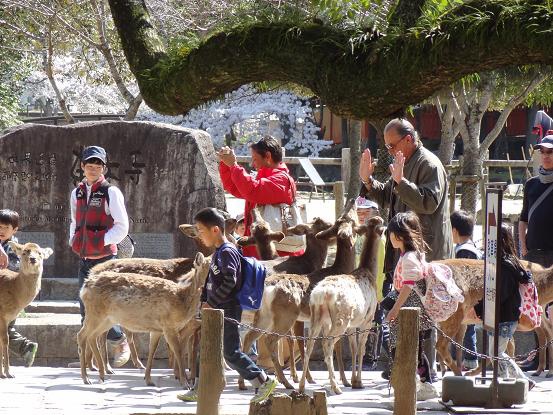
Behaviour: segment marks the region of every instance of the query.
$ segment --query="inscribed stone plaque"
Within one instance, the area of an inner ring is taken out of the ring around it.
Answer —
[[[138,257],[161,259],[168,259],[174,257],[174,235],[171,233],[136,233],[131,235],[131,236],[135,243],[135,248],[134,257],[140,258]]]
[[[19,243],[23,244],[28,242],[32,242],[38,244],[41,248],[49,247],[54,249],[55,243],[55,236],[54,232],[17,232],[16,236],[18,239]],[[55,262],[55,251],[44,263],[45,266],[53,266]]]
[[[82,147],[98,144],[106,149],[108,157],[106,179],[122,191],[129,218],[129,233],[137,238],[136,257],[143,255],[156,258],[189,257],[195,254],[197,245],[178,230],[178,224],[193,223],[194,213],[205,207],[225,208],[225,199],[218,172],[218,162],[210,136],[206,132],[169,125],[145,122],[102,121],[60,126],[27,124],[13,128],[0,137],[0,207],[16,210],[20,215],[20,231],[32,233],[36,237],[40,234],[53,234],[55,256],[47,261],[44,277],[77,277],[78,257],[68,245],[71,216],[69,199],[71,192],[83,178],[80,162]]]

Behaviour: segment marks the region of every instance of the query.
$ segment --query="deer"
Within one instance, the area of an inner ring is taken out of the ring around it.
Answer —
[[[332,224],[316,216],[310,224],[299,224],[286,230],[287,234],[306,235],[306,247],[304,253],[300,256],[292,256],[281,259],[261,261],[266,267],[268,276],[276,273],[281,274],[306,274],[322,268],[325,264],[331,238],[325,239],[317,238],[317,234],[332,227]],[[251,236],[237,241],[242,246],[255,244],[260,252],[264,253],[263,258],[274,258],[276,254],[273,239],[268,236],[272,234],[272,230],[256,209],[253,209],[252,214]],[[288,339],[291,369],[295,374],[295,353],[293,340]],[[303,336],[304,331],[304,322],[296,322],[292,330],[295,335]],[[242,378],[239,378],[239,389],[243,390],[247,389]],[[300,341],[300,354],[303,359],[303,341]]]
[[[380,239],[384,229],[382,217],[372,217],[367,224],[356,227],[356,234],[365,234],[365,239],[358,268],[349,273],[330,276],[319,282],[313,289],[309,298],[310,317],[311,329],[306,352],[302,376],[299,387],[300,392],[304,392],[308,363],[314,347],[314,337],[321,335],[331,338],[322,340],[323,350],[328,371],[332,391],[337,394],[343,393],[335,380],[334,373],[333,356],[334,346],[343,334],[348,334],[349,343],[352,357],[352,371],[351,384],[353,388],[362,388],[362,362],[365,352],[365,347],[378,302],[376,282],[378,248]],[[356,329],[362,330],[357,339],[352,336]]]
[[[280,273],[269,276],[265,282],[265,291],[260,310],[255,313],[253,327],[284,335],[290,332],[296,321],[305,322],[310,320],[309,298],[310,292],[316,284],[325,278],[333,275],[351,272],[354,268],[355,260],[354,244],[355,240],[355,227],[357,223],[357,217],[355,209],[355,200],[351,199],[346,206],[344,212],[331,227],[315,235],[318,240],[329,240],[336,238],[337,247],[336,258],[333,265],[312,272],[306,275]],[[275,335],[269,335],[266,341],[278,380],[288,389],[295,389],[284,375],[283,370],[278,358],[278,350],[277,346],[279,337]],[[249,330],[244,339],[244,349],[248,350],[251,344],[262,335],[254,330]],[[291,373],[293,380],[297,382],[298,378],[294,363],[291,363]],[[341,350],[337,346],[338,361],[343,372],[343,365],[341,355]],[[305,361],[304,360],[303,367],[307,369],[307,378],[309,382],[314,383]]]
[[[32,243],[20,244],[10,241],[9,245],[20,258],[20,269],[18,273],[10,270],[0,270],[0,378],[13,378],[14,376],[10,373],[8,324],[35,298],[40,290],[43,271],[43,263],[54,252],[50,247],[41,248],[38,244]]]
[[[455,282],[463,292],[465,301],[459,305],[458,310],[447,319],[439,324],[440,329],[448,336],[455,339],[464,329],[463,321],[468,321],[471,310],[483,297],[484,289],[484,261],[469,259],[448,259],[435,262],[443,263],[451,268]],[[540,304],[544,305],[553,300],[553,268],[544,269],[539,265],[521,261],[526,268],[532,271],[534,280],[536,284]],[[442,362],[446,365],[458,376],[462,374],[461,370],[451,356],[449,352],[449,340],[440,334],[436,345],[436,349]],[[543,329],[550,332],[549,325],[542,320]],[[467,373],[467,375],[474,375],[480,372],[478,368]],[[548,338],[552,338],[553,333],[547,333]]]
[[[98,365],[99,377],[103,383],[105,376],[105,363],[98,347],[97,338],[114,324],[119,323],[133,332],[150,332],[151,336],[147,367],[145,375],[146,383],[153,386],[150,374],[155,347],[163,334],[171,350],[174,355],[181,383],[186,384],[188,381],[182,365],[183,353],[182,346],[178,339],[178,334],[194,317],[198,307],[200,292],[208,275],[210,260],[198,252],[194,261],[194,268],[177,283],[159,278],[154,278],[140,274],[105,271],[88,278],[80,292],[81,299],[85,305],[86,313],[83,325],[77,336],[81,367],[81,378],[86,385],[91,383],[86,371],[85,350],[90,348]]]
[[[192,269],[194,260],[190,258],[156,259],[145,258],[127,258],[123,259],[114,259],[97,265],[91,269],[90,275],[106,271],[135,273],[168,280],[176,282]],[[213,248],[206,247],[199,237],[195,225],[189,224],[181,224],[178,228],[183,234],[192,239],[196,244],[198,251],[206,255],[210,255],[214,252]],[[124,329],[128,339],[129,346],[131,353],[131,359],[135,367],[141,369],[145,369],[139,358],[134,339],[133,333],[127,329]],[[230,239],[236,227],[237,221],[225,212],[220,210],[225,218],[225,235]],[[105,341],[101,339],[102,343],[102,350],[106,363],[106,372],[109,374],[115,374],[109,363]],[[194,334],[195,330],[190,329],[183,334],[183,339],[190,342],[190,336]],[[176,368],[175,362],[169,349],[169,366]],[[87,350],[88,355],[87,360],[88,364],[92,369],[92,359],[91,350]],[[196,365],[190,362],[189,366],[194,373]],[[188,344],[186,349],[190,350],[194,348],[194,344]],[[194,321],[193,325],[199,331],[199,323]],[[190,360],[193,360],[193,356],[189,352]],[[177,371],[175,370],[176,376],[178,377]]]

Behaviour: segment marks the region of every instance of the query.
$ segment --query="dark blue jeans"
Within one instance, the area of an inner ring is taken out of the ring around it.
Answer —
[[[81,289],[88,277],[90,272],[90,269],[96,265],[107,261],[116,258],[116,256],[109,255],[103,258],[95,259],[87,259],[81,258],[79,262],[79,269],[78,273],[79,283],[79,290]],[[115,341],[120,340],[123,336],[122,330],[119,325],[115,325],[108,332],[107,339]],[[81,319],[81,324],[83,323],[85,315],[85,310],[84,305],[79,296],[79,300]]]
[[[252,382],[257,388],[263,382],[262,378],[265,373],[252,361],[248,355],[241,350],[240,345],[239,327],[235,324],[224,320],[223,332],[223,354],[226,361],[231,368],[235,370],[245,379]],[[225,316],[241,322],[242,307],[238,304],[232,304],[222,308]],[[197,364],[197,372],[199,376],[199,358]]]

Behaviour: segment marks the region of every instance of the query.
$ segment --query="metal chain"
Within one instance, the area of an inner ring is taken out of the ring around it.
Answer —
[[[447,339],[456,347],[469,354],[481,359],[484,358],[492,360],[507,361],[512,358],[506,358],[490,356],[486,354],[482,353],[475,352],[458,343],[452,338],[445,333],[424,311],[421,314],[423,318],[433,326],[441,335]],[[511,359],[520,359],[528,357],[531,354],[546,349],[549,345],[553,344],[553,340],[550,340],[540,347],[531,350],[523,355],[516,355]]]
[[[364,333],[371,332],[374,326],[370,328],[365,329],[361,330],[356,330],[351,333],[345,333],[341,335],[327,336],[317,336],[313,337],[307,336],[297,336],[289,334],[282,334],[258,328],[229,317],[224,317],[225,320],[234,324],[239,327],[246,328],[253,331],[263,334],[267,335],[276,336],[280,338],[284,338],[292,340],[300,340],[304,341],[313,340],[332,340],[341,338],[345,338],[353,336]]]
[[[317,336],[313,337],[307,336],[299,336],[288,334],[283,334],[258,328],[229,317],[224,317],[225,320],[239,327],[245,328],[255,332],[267,335],[294,340],[308,341],[309,340],[333,340],[341,338],[346,338],[365,333],[372,333],[373,328],[379,328],[381,325],[374,325],[370,328],[360,330],[356,330],[350,333],[345,333],[340,335],[328,336]],[[442,330],[427,314],[423,309],[420,316],[423,318],[444,337],[450,341],[453,346],[463,351],[480,359],[487,359],[501,361],[508,361],[512,358],[507,358],[491,356],[484,353],[475,352],[460,344]],[[536,353],[547,348],[549,345],[553,344],[553,340],[550,340],[542,346],[531,350],[524,355],[517,355],[512,359],[520,359],[528,357],[532,353]]]

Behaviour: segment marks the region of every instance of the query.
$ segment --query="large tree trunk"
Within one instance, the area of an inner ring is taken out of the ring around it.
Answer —
[[[145,101],[151,108],[161,113],[178,115],[231,91],[244,84],[259,81],[281,81],[297,83],[310,89],[325,102],[335,114],[360,119],[372,119],[387,116],[421,101],[466,75],[512,65],[553,62],[553,32],[542,29],[550,27],[553,12],[544,7],[541,0],[517,1],[469,0],[445,12],[436,27],[393,31],[385,37],[370,32],[361,37],[357,31],[311,23],[301,25],[286,23],[270,23],[243,24],[210,37],[194,48],[184,45],[167,52],[152,23],[144,1],[130,0],[109,0],[112,13],[129,64],[138,82]]]
[[[348,132],[350,148],[350,172],[349,185],[347,191],[348,198],[353,198],[358,196],[361,183],[359,176],[359,169],[361,150],[360,151],[361,135],[361,121],[355,120],[349,120],[349,125]]]

